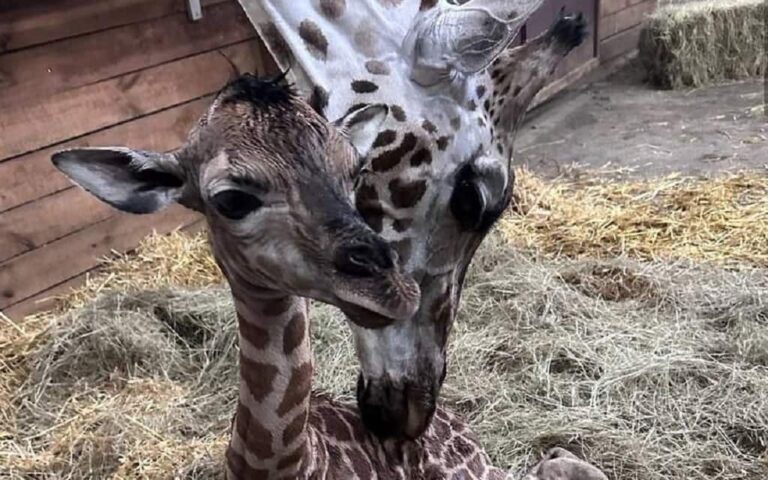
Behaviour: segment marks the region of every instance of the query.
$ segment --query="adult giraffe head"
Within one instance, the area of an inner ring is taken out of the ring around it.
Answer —
[[[585,22],[581,16],[561,16],[545,34],[516,49],[509,46],[523,23],[544,0],[301,0],[239,0],[281,66],[293,65],[297,79],[329,118],[336,118],[367,104],[388,104],[391,115],[378,131],[355,189],[356,205],[368,224],[397,251],[399,264],[420,284],[421,299],[418,311],[383,329],[373,330],[353,326],[361,370],[356,393],[366,426],[380,436],[417,438],[429,424],[446,372],[446,343],[457,310],[465,273],[478,246],[511,200],[513,181],[511,166],[513,137],[528,106],[562,59],[585,39]],[[366,323],[354,315],[348,315],[353,324]]]

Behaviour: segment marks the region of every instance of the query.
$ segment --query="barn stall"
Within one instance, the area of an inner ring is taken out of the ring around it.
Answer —
[[[71,185],[50,163],[50,154],[59,149],[74,146],[129,144],[152,150],[168,151],[180,145],[186,132],[216,92],[236,71],[274,72],[272,60],[237,2],[230,0],[49,0],[40,1],[8,0],[0,6],[0,214],[0,310],[12,319],[50,307],[52,298],[80,284],[112,251],[131,251],[147,233],[200,228],[199,216],[178,206],[158,216],[131,216],[118,213]],[[643,18],[656,7],[656,0],[549,0],[529,20],[516,41],[520,44],[546,30],[562,7],[583,12],[591,24],[592,39],[573,52],[537,101],[550,97],[602,63],[613,66],[635,52]]]

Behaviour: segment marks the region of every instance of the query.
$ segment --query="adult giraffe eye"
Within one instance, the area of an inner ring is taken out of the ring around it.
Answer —
[[[234,190],[226,190],[218,193],[212,198],[212,202],[219,213],[225,217],[234,220],[239,220],[261,207],[262,203],[256,196],[242,191]]]

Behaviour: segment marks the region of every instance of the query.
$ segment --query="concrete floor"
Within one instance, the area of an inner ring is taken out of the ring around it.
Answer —
[[[768,168],[768,121],[763,108],[765,101],[763,80],[754,80],[685,91],[663,91],[650,88],[642,82],[642,71],[634,62],[608,77],[594,82],[582,82],[531,112],[517,137],[515,161],[547,176],[556,176],[574,164],[589,168],[615,168],[639,177],[648,177],[680,172],[692,175],[705,174],[723,170],[764,169]]]

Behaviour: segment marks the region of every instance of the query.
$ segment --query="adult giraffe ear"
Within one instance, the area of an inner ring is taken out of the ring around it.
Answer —
[[[335,126],[347,137],[362,158],[367,156],[370,151],[382,125],[388,115],[389,109],[386,105],[379,104],[363,106],[348,113],[343,117],[334,122]]]
[[[412,66],[411,79],[420,85],[429,86],[452,78],[454,73],[473,74],[488,66],[511,42],[533,12],[540,7],[544,0],[471,0],[461,5],[442,5],[438,8],[432,8],[419,13],[405,38],[403,45],[405,53],[411,56]]]
[[[78,148],[60,151],[51,156],[53,164],[76,184],[106,203],[122,211],[139,214],[156,212],[181,199],[185,181],[180,165],[174,155],[134,150],[123,147],[108,147],[104,148]]]

